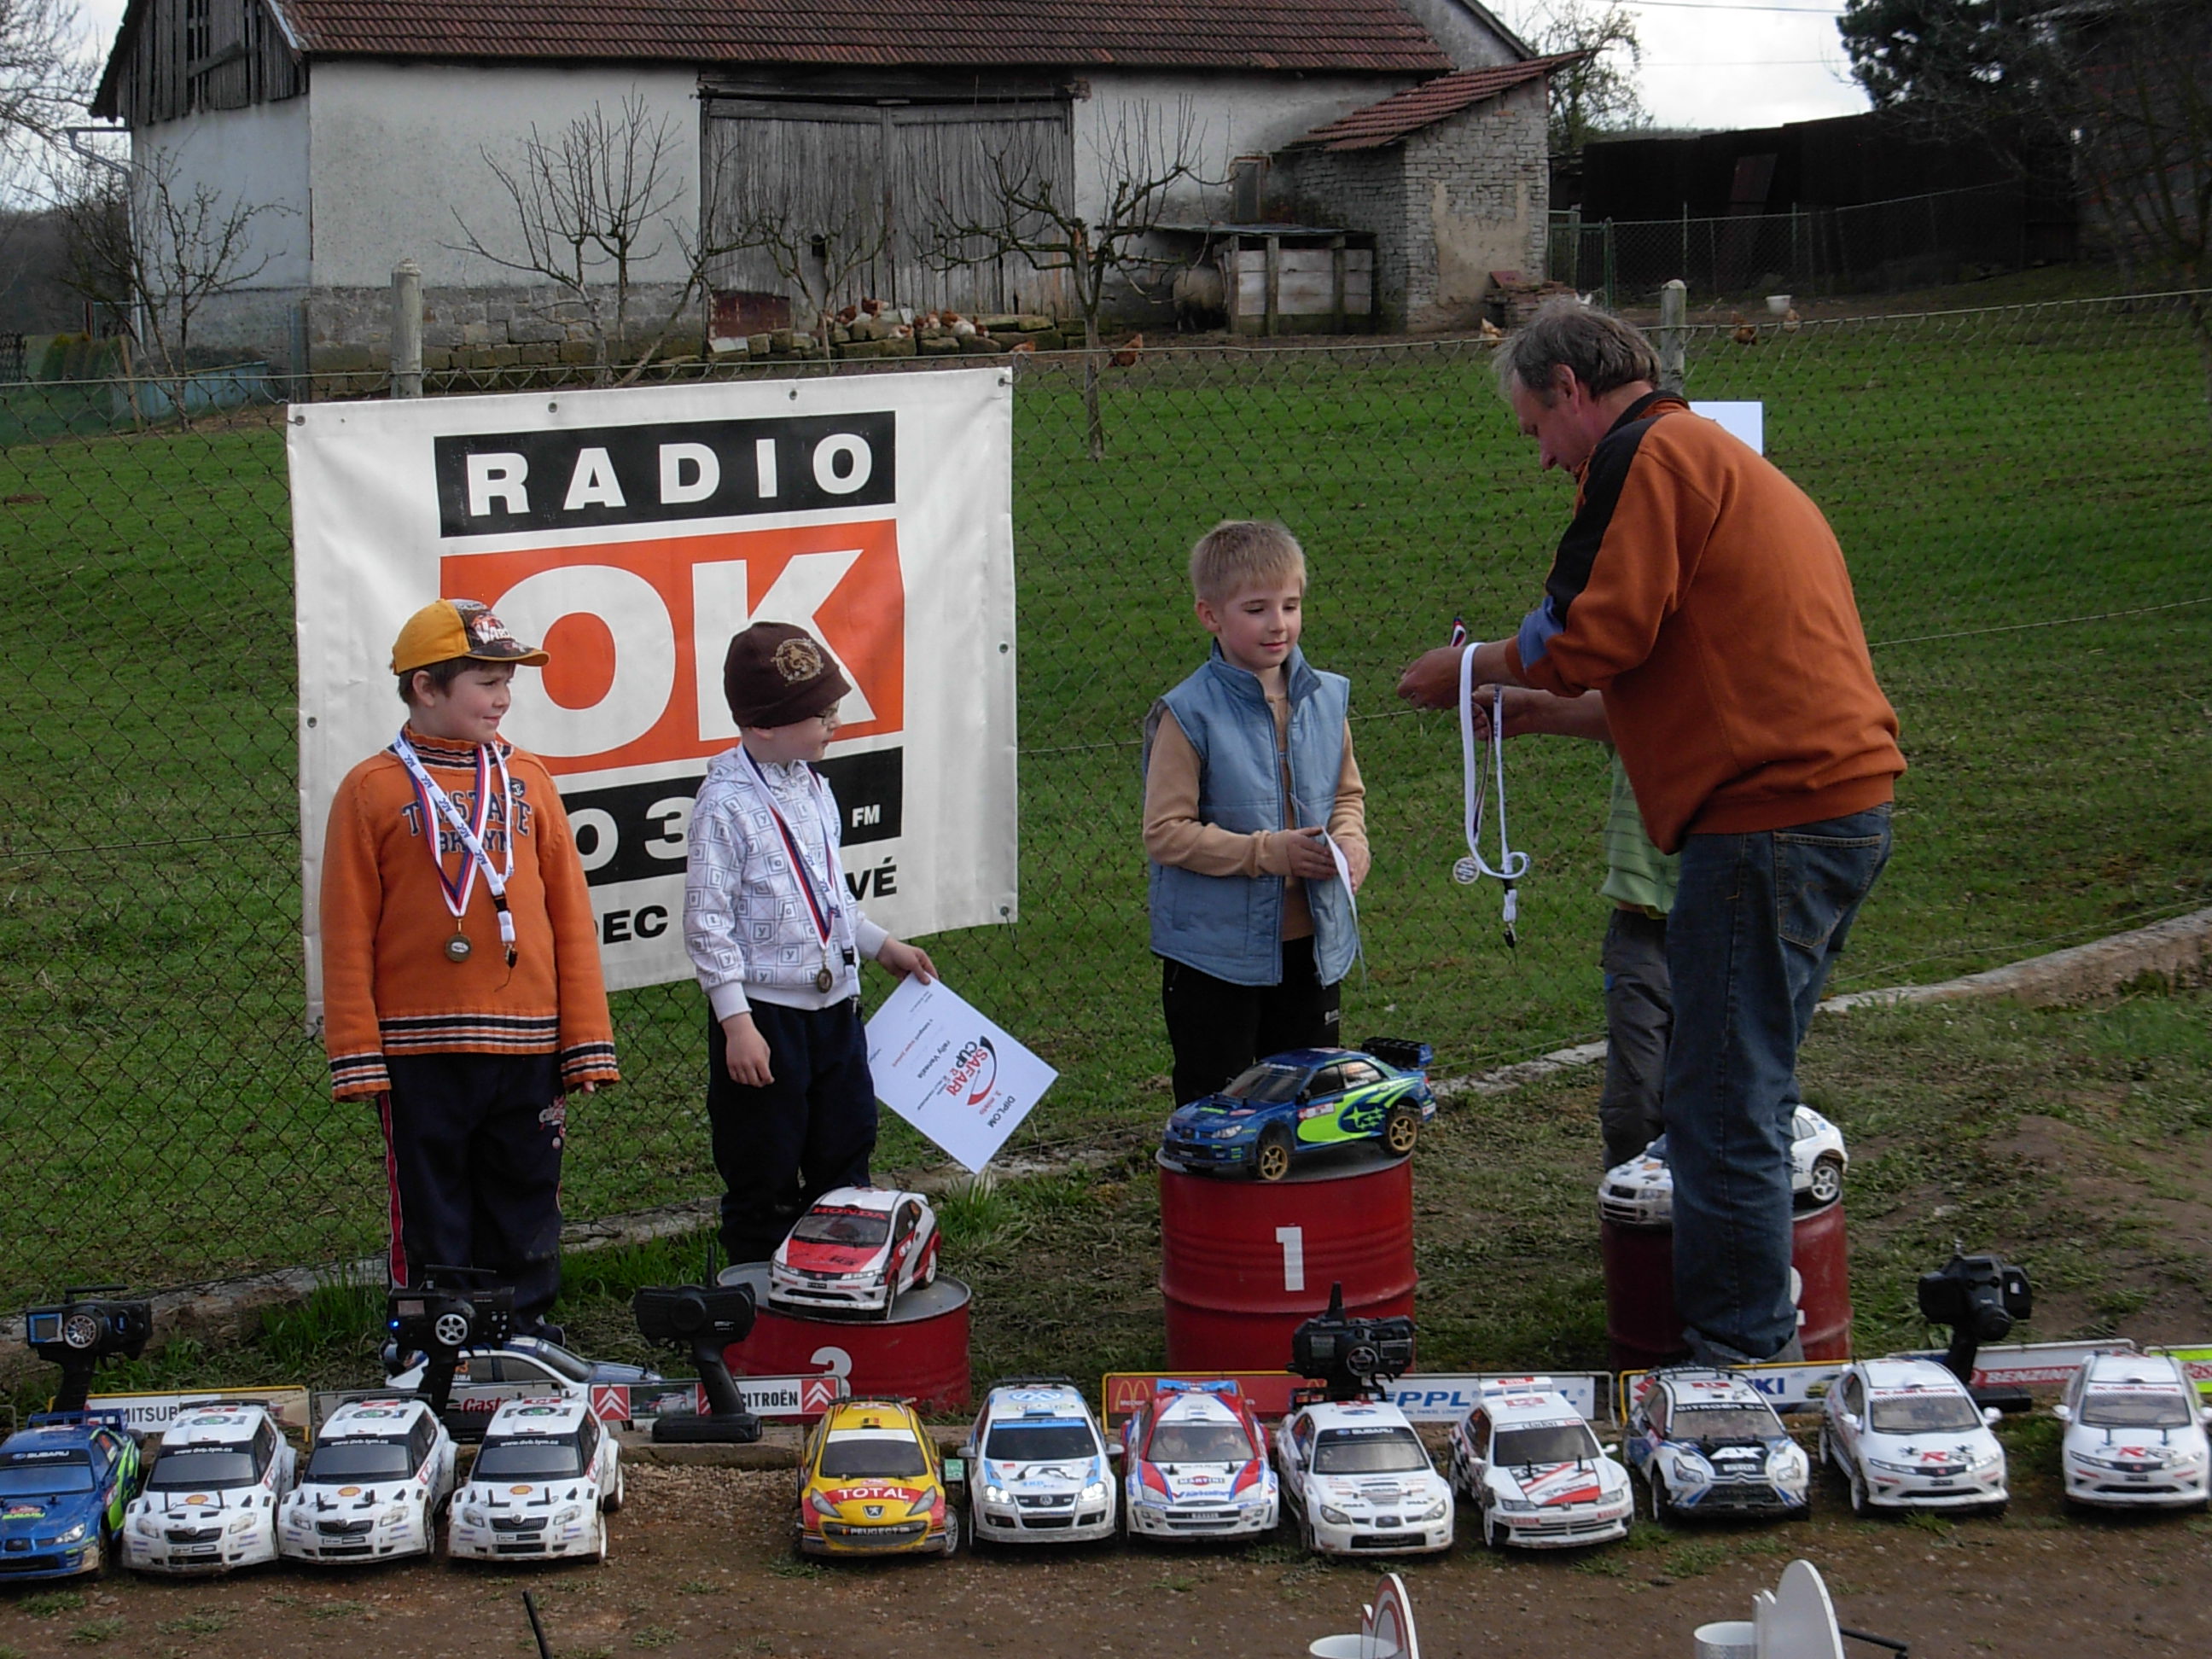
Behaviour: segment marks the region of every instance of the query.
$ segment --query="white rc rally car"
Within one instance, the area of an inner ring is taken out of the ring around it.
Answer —
[[[1292,1412],[1278,1428],[1273,1446],[1285,1504],[1297,1519],[1306,1548],[1317,1554],[1435,1553],[1449,1550],[1455,1536],[1452,1488],[1436,1471],[1425,1445],[1400,1409],[1385,1402],[1366,1401],[1310,1403]]]
[[[1628,1462],[1646,1481],[1655,1519],[1668,1522],[1686,1515],[1803,1516],[1809,1510],[1810,1462],[1782,1424],[1769,1401],[1744,1378],[1728,1370],[1685,1366],[1650,1372],[1628,1413],[1625,1447]]]
[[[489,1559],[605,1559],[609,1541],[603,1515],[618,1511],[623,1500],[623,1482],[617,1444],[582,1402],[566,1396],[507,1401],[490,1419],[467,1483],[450,1504],[448,1558]]]
[[[2106,1354],[2087,1359],[2070,1383],[2054,1413],[2066,1426],[2061,1453],[2065,1499],[2071,1504],[2206,1509],[2212,1502],[2212,1457],[2204,1425],[2212,1420],[2212,1408],[2203,1406],[2181,1362],[2167,1355]]]
[[[140,1494],[125,1510],[125,1562],[137,1571],[179,1574],[218,1572],[270,1561],[277,1556],[276,1510],[295,1483],[298,1457],[264,1407],[241,1403],[216,1408],[185,1408],[166,1431]]]
[[[976,1543],[1065,1543],[1091,1541],[1112,1536],[1116,1528],[1117,1506],[1109,1448],[1081,1393],[1065,1378],[1012,1378],[990,1389],[963,1452],[968,1464],[972,1537]]]
[[[773,1305],[816,1311],[872,1313],[889,1320],[902,1292],[934,1282],[939,1238],[933,1211],[923,1194],[886,1188],[846,1187],[828,1191],[797,1223],[770,1258],[768,1297]]]
[[[1588,1421],[1544,1376],[1490,1380],[1482,1384],[1476,1404],[1451,1435],[1452,1484],[1478,1510],[1482,1540],[1489,1547],[1564,1547],[1599,1543],[1625,1536],[1633,1515],[1633,1499],[1627,1471],[1598,1443]]]
[[[1671,1224],[1672,1182],[1664,1134],[1641,1153],[1607,1171],[1599,1187],[1600,1213],[1607,1220],[1623,1225],[1656,1226]],[[1818,1208],[1839,1198],[1850,1160],[1841,1132],[1832,1121],[1808,1105],[1796,1104],[1792,1115],[1791,1170],[1793,1196],[1801,1206]]]
[[[381,1561],[433,1552],[437,1516],[454,1489],[456,1454],[453,1438],[426,1402],[411,1399],[388,1399],[343,1404],[323,1423],[298,1484],[281,1507],[278,1545],[283,1557],[327,1565]]]
[[[1970,1509],[2000,1514],[2008,1500],[2006,1456],[1990,1429],[2002,1415],[1994,1408],[1978,1407],[1966,1387],[1942,1364],[1929,1359],[1889,1358],[1855,1362],[1827,1390],[1820,1439],[1821,1460],[1835,1466],[1848,1483],[1853,1512],[1863,1516],[1871,1509]]]
[[[1279,1480],[1268,1460],[1266,1438],[1250,1402],[1234,1381],[1186,1382],[1162,1379],[1124,1425],[1122,1472],[1127,1529],[1133,1536],[1170,1539],[1248,1537],[1273,1531],[1279,1517]]]

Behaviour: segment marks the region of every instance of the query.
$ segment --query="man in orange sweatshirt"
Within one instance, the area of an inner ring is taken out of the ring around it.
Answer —
[[[1474,647],[1472,682],[1527,685],[1571,697],[1597,689],[1652,842],[1682,858],[1667,945],[1675,1008],[1663,1103],[1673,1170],[1675,1297],[1689,1353],[1708,1364],[1759,1362],[1799,1352],[1789,1285],[1792,1236],[1790,1139],[1796,1052],[1854,917],[1888,857],[1893,780],[1905,770],[1893,713],[1876,683],[1841,550],[1820,510],[1772,465],[1658,386],[1658,360],[1640,332],[1605,313],[1568,301],[1549,306],[1500,350],[1499,378],[1522,432],[1539,444],[1542,465],[1575,474],[1577,501],[1538,605],[1512,636]],[[1451,708],[1458,696],[1460,648],[1445,647],[1419,658],[1401,678],[1400,694],[1425,707]]]
[[[320,898],[325,1043],[336,1098],[375,1100],[386,1146],[392,1285],[407,1287],[430,1265],[483,1267],[514,1287],[517,1334],[561,1335],[542,1318],[559,1289],[560,1186],[568,1093],[617,1079],[595,925],[583,871],[555,784],[542,762],[499,736],[516,667],[545,663],[545,653],[516,640],[483,604],[459,599],[424,606],[402,629],[391,661],[408,718],[392,744],[352,769],[334,795],[325,844]]]

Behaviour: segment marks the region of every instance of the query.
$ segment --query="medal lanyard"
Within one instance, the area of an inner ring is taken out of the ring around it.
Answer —
[[[510,781],[504,756],[493,745],[478,745],[477,756],[477,817],[473,826],[444,789],[428,773],[403,728],[392,747],[410,775],[428,830],[434,865],[447,908],[457,921],[465,915],[479,870],[492,899],[508,968],[517,962],[516,931],[506,895],[506,883],[513,874],[514,857]],[[495,867],[481,837],[489,821],[491,773],[495,764],[498,772],[501,798],[507,811],[504,867]],[[467,854],[462,872],[458,878],[447,875],[434,830],[435,821],[441,817],[454,830]]]
[[[1504,933],[1509,948],[1517,948],[1517,882],[1529,866],[1528,854],[1510,848],[1507,833],[1504,742],[1503,685],[1493,685],[1490,720],[1490,740],[1498,798],[1498,864],[1494,867],[1483,858],[1480,845],[1485,812],[1485,779],[1474,728],[1473,664],[1475,647],[1455,618],[1450,643],[1459,648],[1458,704],[1462,752],[1464,830],[1468,855],[1454,864],[1454,880],[1470,886],[1486,876],[1502,883]]]
[[[822,827],[825,878],[830,884],[828,893],[817,896],[811,867],[806,862],[794,833],[780,810],[763,769],[750,752],[741,750],[758,783],[760,790],[793,862],[823,952],[823,975],[830,975],[831,943],[834,923],[841,909],[835,890],[837,866],[824,823]],[[819,784],[810,770],[808,776],[818,791]],[[818,988],[827,992],[830,986],[817,981]],[[816,798],[818,821],[821,817],[818,793]]]

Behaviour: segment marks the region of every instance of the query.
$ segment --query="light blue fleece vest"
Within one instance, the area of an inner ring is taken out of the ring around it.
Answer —
[[[1328,823],[1342,768],[1350,682],[1343,676],[1313,670],[1295,647],[1286,663],[1289,694],[1288,748],[1293,802],[1285,803],[1273,720],[1257,676],[1225,662],[1217,644],[1206,665],[1162,698],[1147,728],[1154,730],[1161,708],[1172,714],[1200,763],[1199,816],[1203,822],[1242,834]],[[1213,877],[1153,863],[1148,875],[1152,947],[1154,952],[1232,983],[1270,986],[1281,981],[1284,877]],[[1340,881],[1309,880],[1304,888],[1315,924],[1316,959],[1322,983],[1334,984],[1347,975],[1358,945],[1349,899]]]

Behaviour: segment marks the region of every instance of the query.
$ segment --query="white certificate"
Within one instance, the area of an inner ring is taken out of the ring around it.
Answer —
[[[899,984],[866,1025],[868,1060],[878,1098],[968,1170],[980,1172],[1058,1076],[1054,1070],[939,981],[927,985],[911,975]]]

